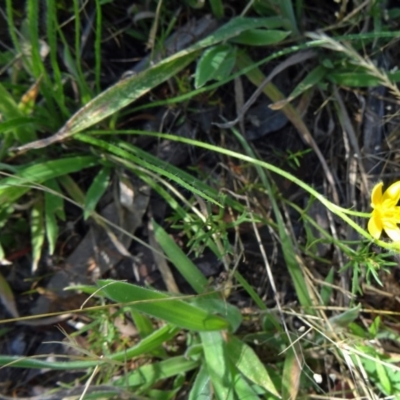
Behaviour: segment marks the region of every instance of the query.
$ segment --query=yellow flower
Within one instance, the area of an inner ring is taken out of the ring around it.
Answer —
[[[398,204],[400,197],[400,181],[397,181],[386,189],[385,193],[382,193],[383,182],[378,183],[373,189],[371,196],[371,206],[373,209],[368,225],[368,230],[372,237],[379,239],[383,231],[383,229],[392,241],[396,242],[400,242],[400,229],[398,225],[400,222],[400,207]]]

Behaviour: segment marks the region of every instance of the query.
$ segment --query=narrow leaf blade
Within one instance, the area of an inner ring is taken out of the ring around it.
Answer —
[[[96,176],[93,181],[87,192],[85,197],[84,208],[84,219],[86,220],[91,214],[95,209],[96,205],[103,195],[108,187],[111,169],[108,167],[103,167]]]
[[[135,309],[157,318],[161,319],[182,328],[198,331],[210,331],[224,329],[228,328],[229,324],[223,318],[209,313],[199,308],[189,304],[179,299],[171,297],[163,293],[122,282],[107,280],[100,280],[98,283],[102,293],[108,298],[119,303],[133,303],[129,305]]]

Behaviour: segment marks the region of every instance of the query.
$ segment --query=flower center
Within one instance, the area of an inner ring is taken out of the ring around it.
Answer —
[[[377,214],[378,218],[382,220],[383,221],[385,221],[393,223],[400,224],[400,206],[397,206],[392,203],[394,202],[388,201],[376,206],[374,210]]]

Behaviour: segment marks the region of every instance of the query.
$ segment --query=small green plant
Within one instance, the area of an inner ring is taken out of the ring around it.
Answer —
[[[250,1],[242,6],[217,0],[174,2],[147,2],[122,11],[118,2],[96,0],[93,4],[70,3],[26,1],[24,8],[5,0],[6,33],[0,32],[0,227],[0,263],[5,266],[22,241],[30,260],[33,280],[39,272],[44,253],[61,260],[60,239],[71,219],[72,206],[85,231],[92,225],[107,233],[116,253],[135,261],[126,242],[137,241],[148,247],[186,284],[184,295],[176,284],[168,292],[107,278],[69,288],[87,293],[94,304],[68,313],[88,315],[89,322],[66,337],[79,354],[61,362],[42,357],[0,355],[0,365],[6,367],[81,371],[82,393],[96,387],[90,396],[107,398],[140,396],[144,398],[292,399],[310,396],[375,398],[400,394],[397,361],[378,341],[388,338],[399,340],[394,328],[379,312],[361,307],[364,285],[384,285],[384,276],[394,265],[393,257],[399,250],[399,181],[382,191],[383,182],[374,186],[369,210],[370,182],[362,162],[362,145],[352,123],[360,117],[349,118],[355,100],[380,86],[398,101],[400,72],[382,68],[371,59],[399,36],[400,15],[396,6],[385,11],[383,2],[365,3],[346,15],[345,3],[328,5],[329,13],[302,1]],[[290,124],[276,135],[268,135],[253,143],[246,140],[245,114],[264,96],[271,101],[270,109],[283,113]],[[131,199],[120,198],[116,213],[139,208],[132,200],[141,195],[147,199],[138,215],[149,235],[138,238],[134,229],[108,220],[101,212],[104,204],[116,198],[123,187]],[[201,19],[210,11],[219,27],[191,39],[191,44],[167,53],[163,50],[171,34],[177,44],[183,22]],[[127,43],[124,33],[134,44],[124,48],[122,60],[143,58],[145,49],[151,50],[140,71],[109,82],[108,75],[118,61],[105,51],[111,40],[113,51]],[[160,158],[149,144],[175,143],[190,154],[190,165],[176,166]],[[192,260],[208,252],[223,266],[222,283],[209,281]],[[12,318],[0,323],[27,320],[19,315],[15,295],[4,274],[0,276],[0,297]],[[278,135],[299,134],[304,147],[276,152],[273,145]],[[131,128],[132,121],[153,120],[160,110],[166,110],[158,128]],[[198,131],[199,104],[216,116],[202,133]],[[159,198],[166,210],[163,222],[153,220],[154,205],[148,205],[153,198]],[[320,203],[328,221],[323,227],[309,213],[314,202]],[[121,319],[134,325],[135,334],[125,337],[118,328]],[[330,133],[318,142],[312,129],[319,125]],[[310,156],[319,167],[307,174],[304,160]],[[205,172],[197,165],[210,159],[217,164]],[[190,135],[178,134],[178,126],[187,123]],[[294,196],[284,193],[287,185],[297,188]],[[398,176],[395,157],[387,163]],[[322,375],[328,378],[325,386],[314,377]],[[131,186],[131,177],[141,182],[140,188]],[[283,72],[294,79],[283,83]],[[279,157],[281,168],[269,159]],[[85,337],[85,349],[76,338]],[[329,251],[319,253],[320,243]],[[335,370],[336,382],[328,381]],[[269,158],[266,141],[274,156]],[[5,327],[0,338],[10,334]]]

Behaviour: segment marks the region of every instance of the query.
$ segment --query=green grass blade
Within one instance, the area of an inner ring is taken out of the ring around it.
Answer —
[[[101,51],[102,29],[102,9],[100,0],[96,0],[96,18],[95,41],[94,45],[95,63],[95,76],[96,88],[98,94],[101,90],[100,82],[101,70]]]
[[[178,356],[176,357],[172,357],[166,360],[159,362],[155,362],[138,368],[133,372],[129,373],[125,376],[114,381],[112,385],[125,387],[138,388],[144,390],[150,387],[159,381],[170,378],[179,374],[183,374],[195,368],[199,365],[199,361],[194,360],[190,360],[183,356]]]
[[[75,33],[74,50],[75,56],[74,63],[76,68],[77,74],[76,76],[78,85],[80,90],[81,102],[84,104],[88,103],[92,97],[91,91],[88,85],[82,69],[81,54],[81,27],[80,8],[80,4],[79,0],[73,0],[73,4],[74,18],[75,27],[74,31]]]
[[[52,191],[45,191],[45,215],[46,235],[48,243],[49,249],[49,254],[52,255],[55,249],[59,229],[58,228],[57,217],[61,219],[61,220],[65,220],[64,205],[64,200],[61,194],[61,190],[56,180],[52,179],[45,183],[45,186],[49,188]]]
[[[30,71],[37,80],[41,76],[44,82],[41,86],[42,93],[46,100],[46,107],[54,119],[58,119],[58,114],[54,102],[58,98],[53,95],[53,85],[50,77],[44,64],[41,52],[41,44],[39,38],[39,23],[41,19],[39,15],[39,2],[35,1],[27,1],[27,17],[29,36],[29,43],[31,47],[31,60],[29,61]]]
[[[14,131],[20,128],[21,127],[26,127],[28,126],[31,130],[33,133],[38,126],[39,128],[40,120],[30,117],[24,116],[20,116],[22,117],[10,118],[10,119],[6,121],[2,121],[0,124],[0,134],[5,132]]]
[[[183,54],[178,57],[174,56],[133,76],[120,81],[115,85],[111,87],[92,100],[83,108],[76,113],[59,132],[63,134],[70,135],[81,131],[87,128],[122,109],[124,107],[133,102],[154,88],[177,74],[198,56],[196,52],[191,52]]]
[[[95,356],[94,359],[88,359],[76,361],[69,361],[65,362],[61,361],[49,361],[45,359],[31,358],[22,358],[18,356],[4,356],[0,355],[0,365],[4,366],[20,368],[28,368],[39,369],[46,368],[54,370],[71,370],[91,368],[100,365],[112,364],[114,363],[123,362],[139,356],[145,355],[160,347],[165,342],[172,339],[179,331],[178,329],[169,325],[166,325],[140,341],[137,345],[119,352],[114,353],[106,358],[102,358]]]
[[[329,71],[324,67],[320,65],[311,70],[302,81],[298,84],[296,86],[288,97],[289,101],[293,100],[305,92],[321,82],[325,77]]]
[[[26,1],[27,11],[27,17],[29,33],[29,42],[31,46],[31,54],[32,60],[31,64],[33,75],[37,78],[39,77],[42,71],[41,65],[42,63],[40,52],[39,41],[38,24],[40,19],[39,16],[39,2],[33,1]]]
[[[333,267],[329,270],[329,271],[327,276],[323,282],[327,284],[322,286],[320,293],[321,300],[323,305],[328,306],[330,302],[332,293],[333,292],[334,282],[334,275],[335,271]]]
[[[154,132],[129,130],[129,132],[144,135],[156,137],[174,141],[202,148],[234,158],[265,169],[285,178],[294,183],[321,202],[326,208],[339,217],[348,224],[363,237],[371,241],[371,237],[368,232],[350,218],[349,215],[355,215],[365,218],[369,218],[369,213],[363,213],[341,207],[331,202],[312,187],[292,174],[274,165],[250,156],[243,154],[207,143],[196,140],[174,135]],[[395,245],[384,242],[380,240],[376,242],[382,247],[393,250]],[[233,202],[232,208],[238,209],[236,202]],[[229,198],[226,198],[227,205],[231,205]]]
[[[192,62],[198,55],[201,50],[227,40],[238,35],[243,31],[254,28],[263,27],[269,24],[269,18],[249,18],[237,17],[230,21],[206,38],[200,41],[194,45],[171,56],[150,67],[134,76],[122,80],[99,95],[87,104],[69,119],[65,125],[53,137],[53,141],[57,141],[81,131],[101,121],[107,117],[115,113],[136,100],[154,88],[177,74]],[[38,142],[36,148],[47,146],[51,141],[46,141],[45,144]]]
[[[250,296],[256,305],[262,310],[266,310],[267,308],[265,304],[253,287],[249,284],[241,274],[237,271],[235,271],[234,277],[238,282],[246,291]]]
[[[127,148],[127,144],[121,141],[115,144],[111,144],[105,141],[82,134],[77,134],[76,138],[84,142],[94,145],[103,149],[122,158],[121,161],[128,160],[147,169],[167,178],[167,179],[176,183],[186,189],[190,192],[194,193],[208,201],[222,207],[215,199],[202,190],[200,190],[185,179],[185,175],[181,173],[177,174],[173,174],[180,171],[178,168],[174,168],[167,163],[160,160],[155,157],[147,156],[142,152],[143,157],[139,157],[123,149],[124,147]],[[150,158],[155,161],[153,163],[146,160]],[[135,150],[132,145],[129,150]],[[190,175],[192,182],[195,178]]]
[[[39,193],[31,210],[31,216],[30,223],[31,233],[32,255],[32,271],[36,271],[38,266],[44,242],[45,235],[44,220],[44,213],[43,196]]]
[[[281,12],[283,17],[290,21],[292,30],[297,36],[299,33],[299,31],[296,19],[296,16],[293,7],[293,0],[282,0],[278,1]]]
[[[6,10],[8,29],[12,42],[14,48],[20,53],[22,53],[21,48],[21,46],[17,36],[17,32],[16,27],[14,23],[14,17],[13,0],[6,0]]]
[[[15,300],[14,294],[9,284],[0,272],[0,301],[7,311],[12,317],[16,318],[19,316],[17,306]],[[2,256],[0,260],[4,260]]]
[[[46,161],[20,168],[15,176],[8,177],[0,180],[0,207],[8,204],[12,204],[31,189],[33,184],[40,184],[50,179],[55,178],[70,173],[78,171],[97,165],[98,159],[93,156],[78,156],[74,157],[67,157],[62,159]]]
[[[62,185],[64,189],[67,193],[70,198],[78,204],[84,204],[85,199],[85,195],[84,193],[74,179],[72,179],[70,175],[63,175],[58,178],[58,182]]]
[[[209,0],[212,12],[215,17],[215,18],[219,19],[223,18],[224,14],[224,5],[222,1],[223,0]]]
[[[56,8],[56,2],[53,0],[46,0],[46,30],[50,53],[49,52],[50,61],[53,73],[54,82],[53,89],[55,93],[54,97],[61,110],[64,117],[68,117],[70,114],[66,106],[65,101],[65,97],[63,87],[62,76],[58,61],[58,49],[57,38],[58,22]]]
[[[233,38],[231,42],[249,46],[267,46],[279,43],[285,39],[290,35],[290,32],[275,30],[253,29],[244,32]]]
[[[103,167],[98,173],[94,179],[86,194],[85,198],[84,207],[84,219],[86,220],[91,214],[95,209],[98,202],[101,198],[105,192],[109,184],[111,170],[110,167]]]
[[[332,83],[339,85],[351,87],[373,87],[382,83],[379,78],[370,74],[371,73],[360,71],[348,71],[346,67],[342,70],[330,71],[327,77]],[[400,83],[400,71],[388,71],[387,75],[390,81],[396,83]]]
[[[167,256],[189,284],[194,289],[196,293],[203,293],[206,291],[208,284],[207,280],[197,267],[194,264],[184,253],[171,237],[167,234],[163,228],[154,221],[153,220],[154,231],[156,239]]]
[[[130,312],[132,316],[132,318],[139,333],[140,337],[144,338],[150,335],[154,330],[150,317],[147,316],[135,310],[131,309],[130,308]]]
[[[100,142],[88,135],[78,134],[75,138],[92,144],[102,145],[101,147],[113,152],[123,158],[126,153],[119,153],[117,149],[123,149],[128,151],[136,157],[130,160],[150,169],[154,166],[158,166],[157,172],[162,176],[165,175],[168,180],[174,181],[178,184],[191,192],[195,193],[206,200],[223,207],[229,206],[241,213],[246,210],[243,205],[229,197],[223,196],[223,201],[220,201],[221,195],[217,190],[206,183],[202,180],[191,174],[166,162],[162,161],[148,152],[138,148],[124,141],[117,141],[113,148],[107,146],[105,141]],[[150,133],[146,131],[139,131],[131,130],[122,132],[126,133],[144,135]],[[156,137],[162,139],[164,135],[163,133],[155,133]],[[146,161],[146,164],[141,164],[142,160]],[[184,184],[180,184],[183,180]],[[99,131],[94,132],[99,133]]]
[[[259,176],[269,195],[269,196],[276,220],[283,253],[288,270],[292,278],[293,283],[295,287],[296,293],[302,306],[309,308],[312,306],[312,301],[301,269],[296,257],[297,252],[289,235],[287,234],[283,219],[276,200],[274,196],[271,184],[265,172],[261,167],[256,165],[255,167]],[[248,143],[236,129],[232,129],[232,131],[248,155],[254,159],[257,158],[254,152]]]
[[[119,303],[129,303],[132,308],[180,327],[197,331],[214,330],[226,329],[229,325],[225,320],[218,316],[209,313],[197,307],[191,305],[182,300],[175,298],[163,293],[122,282],[107,280],[100,280],[98,283],[102,293],[108,298]]]

